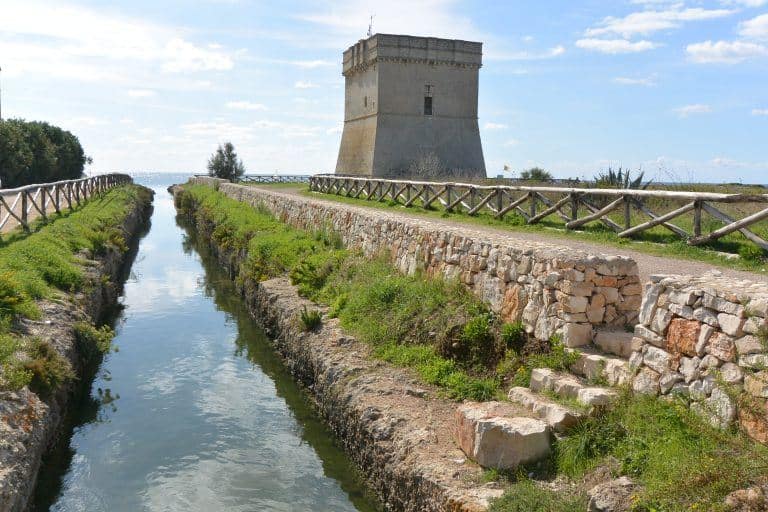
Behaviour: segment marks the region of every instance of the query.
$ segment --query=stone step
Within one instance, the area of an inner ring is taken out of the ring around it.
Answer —
[[[643,346],[641,342],[635,341],[634,333],[621,330],[614,330],[605,329],[596,331],[593,341],[594,345],[606,353],[611,354],[628,359],[634,351],[638,350]]]
[[[457,443],[464,453],[483,467],[501,469],[514,469],[520,465],[540,460],[550,455],[552,435],[549,425],[538,419],[525,416],[515,416],[520,408],[514,404],[498,402],[465,402],[456,409],[454,425],[454,436]]]
[[[601,407],[609,405],[617,395],[616,391],[602,387],[596,387],[587,385],[574,375],[560,373],[547,368],[538,368],[533,370],[531,374],[530,389],[535,392],[541,393],[546,392],[552,392],[564,398],[576,399],[580,404],[589,407]]]
[[[560,433],[566,431],[577,423],[582,417],[581,413],[539,394],[533,392],[529,389],[524,387],[514,387],[509,390],[508,396],[509,400],[524,407],[546,423],[556,432]]]
[[[570,367],[571,371],[580,376],[592,381],[599,380],[605,380],[609,386],[618,386],[630,382],[632,374],[627,360],[622,358],[603,354],[599,350],[591,348],[583,348],[576,350],[578,357],[575,363]]]

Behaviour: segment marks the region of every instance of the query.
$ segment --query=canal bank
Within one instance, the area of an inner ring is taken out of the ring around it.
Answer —
[[[250,252],[232,240],[218,245],[214,242],[221,234],[240,229],[246,232],[253,226],[221,222],[221,212],[211,211],[210,204],[196,204],[194,193],[183,194],[183,187],[172,187],[179,208],[195,226],[200,238],[208,241],[222,267],[226,268],[245,300],[252,316],[262,322],[295,380],[306,386],[323,417],[348,455],[363,474],[367,483],[389,510],[404,511],[482,511],[503,492],[501,487],[485,479],[483,469],[464,455],[453,440],[456,402],[446,397],[444,390],[425,383],[411,371],[385,363],[374,357],[374,347],[357,340],[343,331],[337,319],[325,314],[320,324],[310,329],[302,318],[312,311],[329,312],[327,308],[302,297],[286,276],[259,281],[243,269]],[[240,218],[238,212],[231,212],[232,218]],[[272,247],[278,253],[282,248]]]
[[[83,210],[66,219],[53,221],[54,226],[62,222],[69,226],[62,230],[63,243],[78,243],[67,239],[66,235],[79,233],[78,221],[86,210],[93,211],[102,208],[106,211],[124,201],[124,215],[117,219],[104,220],[103,230],[111,235],[97,250],[80,252],[76,259],[82,279],[81,285],[75,290],[46,297],[37,301],[35,307],[36,319],[17,317],[12,328],[16,335],[35,341],[38,347],[45,347],[47,361],[57,360],[71,368],[71,376],[41,392],[35,385],[45,367],[27,364],[25,370],[34,373],[31,384],[16,390],[8,389],[0,393],[0,510],[21,511],[27,508],[45,454],[64,430],[63,421],[81,378],[86,378],[93,355],[77,336],[76,325],[98,324],[109,309],[115,304],[128,268],[135,257],[138,240],[145,231],[151,211],[152,193],[147,189],[130,185],[134,189],[129,193],[117,196],[118,191],[110,191],[103,197],[91,199]],[[29,267],[33,267],[48,258],[45,264],[49,282],[56,282],[57,262],[51,254],[33,254],[27,254]],[[4,242],[8,244],[24,243],[42,235],[34,233]],[[29,358],[25,353],[16,357]]]
[[[121,301],[122,312],[116,320],[115,352],[107,356],[74,413],[71,437],[63,440],[42,473],[33,510],[158,511],[260,510],[289,511],[324,510],[374,512],[380,507],[369,497],[356,472],[310,404],[304,391],[293,382],[263,331],[251,317],[228,277],[191,232],[176,223],[171,197],[158,187],[151,230],[141,244]]]

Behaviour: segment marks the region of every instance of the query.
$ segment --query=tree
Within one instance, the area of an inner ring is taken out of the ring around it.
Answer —
[[[520,178],[524,180],[541,181],[549,181],[553,180],[553,176],[550,173],[543,169],[538,167],[534,167],[520,172]]]
[[[82,176],[85,163],[89,162],[77,137],[69,132],[44,122],[27,122],[21,119],[0,120],[0,177],[3,186],[7,188],[39,183],[78,178]]]
[[[207,166],[210,176],[234,181],[245,173],[245,169],[243,163],[238,157],[231,142],[227,142],[222,146],[221,144],[209,160]]]

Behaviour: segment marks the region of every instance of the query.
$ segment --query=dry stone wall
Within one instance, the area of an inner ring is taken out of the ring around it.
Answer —
[[[523,247],[505,237],[466,227],[447,228],[445,224],[424,219],[414,219],[381,211],[300,197],[204,177],[194,177],[190,182],[216,187],[229,197],[254,205],[261,204],[289,225],[308,230],[331,229],[341,235],[347,247],[361,248],[367,256],[388,251],[393,262],[401,271],[411,274],[420,270],[449,279],[459,279],[506,321],[522,321],[528,332],[540,339],[547,339],[557,332],[568,346],[577,347],[591,342],[597,327],[634,325],[638,317],[642,288],[639,281],[637,264],[627,257],[592,255],[563,247],[532,242]]]
[[[656,394],[681,394],[690,400],[692,407],[704,413],[717,425],[726,426],[738,419],[748,433],[763,442],[768,442],[767,406],[768,390],[768,284],[725,279],[718,273],[714,272],[701,277],[679,276],[653,276],[645,288],[634,341],[639,348],[630,358],[631,367],[637,371],[633,384],[634,391]]]

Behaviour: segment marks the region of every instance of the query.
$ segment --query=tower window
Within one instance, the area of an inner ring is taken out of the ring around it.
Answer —
[[[426,96],[428,97],[424,97],[424,115],[429,116],[431,116],[433,112],[432,103],[432,97]]]
[[[368,104],[368,100],[366,95],[364,98],[364,107],[366,107],[367,109]]]

